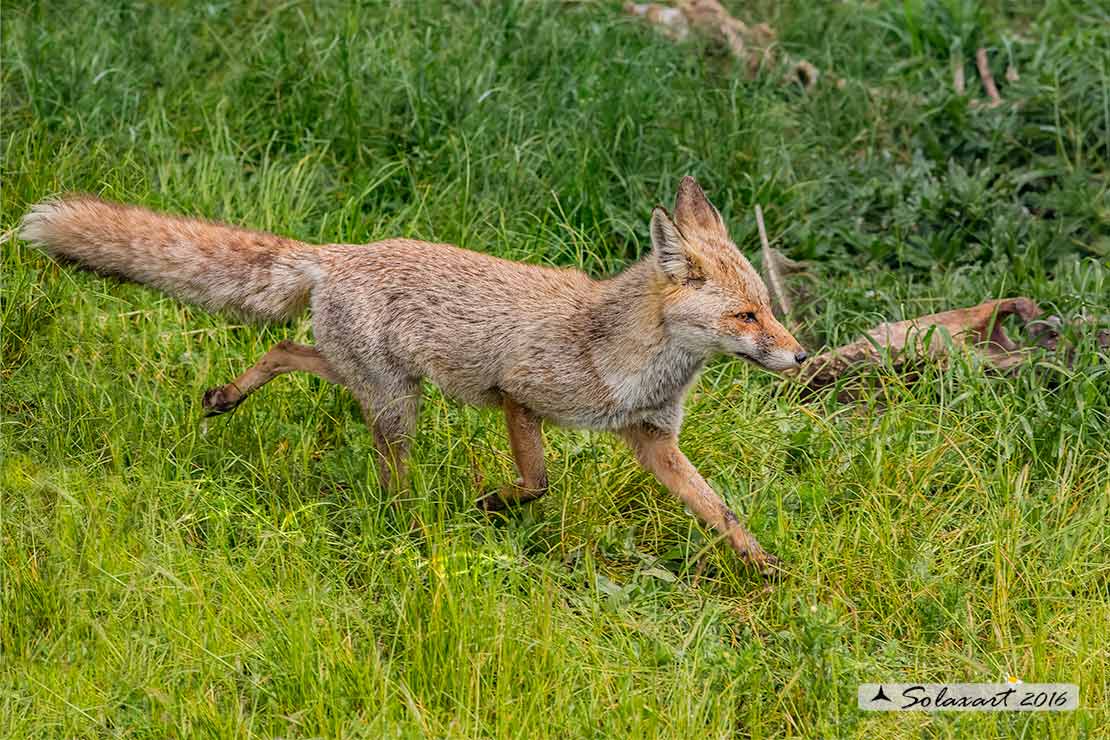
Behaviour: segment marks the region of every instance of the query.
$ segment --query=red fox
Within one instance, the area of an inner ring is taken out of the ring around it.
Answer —
[[[478,500],[487,511],[536,499],[548,489],[541,423],[614,432],[628,442],[640,464],[726,540],[739,555],[765,572],[777,561],[766,552],[677,447],[685,397],[706,361],[717,354],[737,356],[773,371],[794,368],[807,357],[803,348],[773,316],[764,282],[728,236],[723,219],[692,177],[679,185],[673,217],[661,206],[650,215],[651,254],[612,278],[595,280],[580,271],[517,263],[453,246],[398,238],[365,245],[312,246],[286,238],[205,221],[169,216],[84,195],[72,195],[36,204],[22,222],[21,237],[54,256],[98,272],[121,276],[215,310],[227,309],[264,321],[283,321],[311,306],[315,347],[281,341],[234,381],[206,392],[202,404],[211,415],[231,411],[251,393],[283,372],[305,371],[348,388],[358,400],[374,436],[382,485],[403,485],[409,443],[417,424],[423,378],[461,402],[503,408],[519,480]]]

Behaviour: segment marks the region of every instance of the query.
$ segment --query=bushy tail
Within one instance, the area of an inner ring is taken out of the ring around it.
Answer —
[[[272,235],[200,220],[159,214],[143,208],[113,203],[89,195],[72,195],[37,203],[23,219],[20,236],[55,257],[72,261],[97,272],[116,275],[163,290],[174,297],[213,309],[228,309],[262,321],[280,321],[294,316],[304,308],[318,270],[315,249],[301,242]]]

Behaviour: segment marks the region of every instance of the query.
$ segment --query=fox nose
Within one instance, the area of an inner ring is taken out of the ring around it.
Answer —
[[[804,350],[797,352],[794,356],[796,363],[800,364],[807,359],[808,355]]]

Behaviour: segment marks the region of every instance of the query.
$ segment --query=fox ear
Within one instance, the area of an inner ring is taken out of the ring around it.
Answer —
[[[697,232],[707,233],[727,237],[727,231],[721,215],[708,199],[694,178],[686,175],[680,182],[676,199],[675,219],[680,229],[685,233],[691,234]]]
[[[651,236],[654,254],[660,270],[668,277],[677,282],[685,282],[691,274],[691,267],[681,233],[664,208],[657,206],[652,210],[651,227]]]

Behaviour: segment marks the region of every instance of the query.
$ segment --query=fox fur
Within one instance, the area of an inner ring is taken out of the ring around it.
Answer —
[[[409,441],[415,432],[423,378],[462,402],[504,408],[520,480],[479,502],[490,509],[535,498],[547,490],[541,424],[616,432],[632,446],[638,460],[744,557],[764,568],[774,562],[676,447],[685,397],[705,363],[717,353],[738,356],[773,371],[795,367],[806,355],[795,339],[773,316],[764,282],[730,239],[721,216],[691,177],[679,185],[673,216],[660,206],[651,215],[652,253],[614,277],[596,281],[581,271],[517,263],[453,246],[398,238],[365,245],[310,246],[295,240],[201,220],[166,215],[85,195],[72,195],[36,204],[24,218],[20,236],[57,258],[154,287],[185,301],[270,322],[284,321],[311,307],[315,347],[280,342],[239,378],[206,394],[204,404],[211,413],[227,412],[275,375],[294,370],[309,371],[352,390],[374,432],[384,484],[402,483]]]

